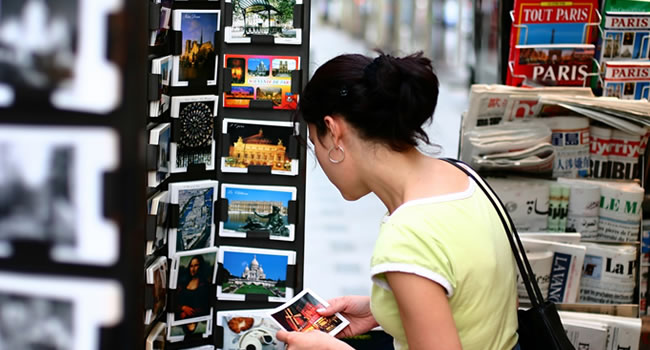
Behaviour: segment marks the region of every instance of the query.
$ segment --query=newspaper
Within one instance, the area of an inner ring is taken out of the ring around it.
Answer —
[[[600,197],[600,187],[594,184],[572,183],[570,186],[570,198],[567,219],[567,231],[579,232],[583,239],[596,239],[598,234],[599,211]]]
[[[527,254],[530,252],[541,252],[548,251],[553,253],[549,285],[548,300],[558,303],[574,303],[578,300],[580,277],[585,256],[586,249],[583,245],[578,245],[526,238],[521,239]]]
[[[638,318],[625,317],[608,315],[577,312],[559,311],[560,317],[563,323],[568,322],[574,323],[579,322],[586,324],[595,325],[599,323],[606,324],[608,329],[607,343],[605,349],[608,350],[639,350],[639,346],[641,337],[641,331],[642,321]]]
[[[598,321],[577,320],[565,317],[561,317],[562,324],[572,345],[579,350],[587,349],[592,350],[605,350],[607,347],[607,342],[609,327],[606,322]]]
[[[485,179],[501,200],[511,216],[518,231],[546,231],[548,223],[549,195],[549,187],[552,181],[538,180],[518,177],[502,178],[489,177]]]
[[[535,279],[543,295],[548,295],[550,276],[554,254],[550,251],[533,251],[527,253],[527,257],[533,271]],[[518,294],[520,306],[530,306],[530,300],[525,286],[521,278],[519,272],[517,276]]]
[[[521,88],[495,84],[491,85],[476,84],[471,87],[469,99],[469,107],[462,124],[462,129],[467,131],[476,127],[499,124],[503,121],[521,120],[526,118],[537,117],[541,107],[539,101],[540,95],[552,95],[594,97],[590,88],[561,87],[527,88]]]
[[[486,165],[480,164],[481,160],[488,159],[489,155],[497,155],[496,158],[508,159],[508,152],[524,150],[529,150],[526,152],[522,152],[509,156],[521,159],[531,155],[531,148],[534,148],[541,144],[550,144],[551,140],[551,130],[542,123],[532,122],[525,123],[506,123],[496,126],[489,126],[472,129],[464,134],[467,142],[464,146],[461,153],[461,160],[466,162],[477,168]]]
[[[592,180],[559,178],[557,182],[569,184],[595,184],[599,186],[601,190],[599,208],[598,232],[596,239],[604,241],[609,241],[630,242],[639,240],[644,189],[636,183],[630,182],[602,181]]]
[[[591,169],[591,173],[593,178],[618,179],[631,180],[640,178],[640,173],[639,156],[645,152],[645,147],[642,147],[642,136],[638,134],[631,134],[615,129],[591,126],[591,132],[592,138],[590,151],[592,160]]]
[[[562,243],[577,244],[581,242],[581,233],[575,232],[518,232],[520,238],[528,238],[542,240],[547,240],[554,241]]]
[[[556,152],[556,156],[553,165],[553,177],[587,177],[589,174],[589,150],[590,140],[589,119],[584,117],[558,116],[559,117],[539,118],[539,121],[547,125],[552,131],[552,143]]]
[[[637,250],[636,246],[612,246],[594,243],[584,243],[586,248],[586,252],[582,277],[580,281],[580,302],[610,304],[624,304],[633,302],[635,285]]]

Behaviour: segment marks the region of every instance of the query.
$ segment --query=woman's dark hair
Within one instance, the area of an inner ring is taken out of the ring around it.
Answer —
[[[360,54],[348,54],[335,57],[318,68],[301,95],[297,113],[298,117],[315,126],[319,137],[326,135],[327,129],[323,119],[327,115],[342,115],[364,138],[384,143],[395,151],[404,151],[418,144],[419,140],[429,145],[429,139],[422,126],[433,114],[437,103],[439,82],[437,77],[433,71],[431,61],[420,52],[403,57],[395,57],[379,52],[379,56],[374,59]]]
[[[205,271],[206,267],[205,266],[206,263],[202,255],[196,255],[191,257],[187,266],[187,281],[184,282],[188,283],[191,279],[190,272],[190,268],[192,260],[197,260],[199,264],[199,267],[196,276],[201,282],[203,282],[207,281],[207,277]]]

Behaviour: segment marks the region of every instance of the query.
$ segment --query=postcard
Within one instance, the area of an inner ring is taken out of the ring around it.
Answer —
[[[267,36],[273,36],[274,44],[289,44],[300,45],[302,42],[302,30],[299,28],[294,28],[294,6],[297,4],[302,4],[302,0],[269,0],[261,4],[244,0],[226,0],[226,3],[232,3],[232,25],[224,27],[224,41],[228,43],[251,43],[251,37],[260,35]]]
[[[260,294],[268,296],[268,302],[282,302],[290,299],[293,295],[293,287],[287,286],[287,275],[288,265],[296,265],[296,251],[227,246],[220,246],[218,253],[218,262],[223,264],[225,280],[217,282],[217,299],[222,300],[232,300],[245,301],[248,294]]]
[[[217,312],[216,321],[218,326],[223,327],[223,347],[217,349],[222,350],[235,350],[252,348],[256,349],[277,350],[285,350],[285,344],[275,338],[275,334],[281,329],[266,313],[270,310],[234,310],[230,311],[221,311]]]
[[[229,92],[225,86],[223,105],[229,108],[250,108],[250,100],[271,101],[274,109],[287,109],[292,110],[297,108],[298,96],[292,93],[292,72],[300,69],[300,56],[294,56],[241,55],[228,54],[224,55],[224,67],[229,70],[232,78],[232,84]]]
[[[176,228],[170,228],[168,243],[169,251],[169,256],[172,257],[178,252],[194,250],[213,246],[215,230],[213,211],[214,202],[218,197],[218,181],[208,180],[199,180],[201,181],[182,182],[169,184],[170,202],[174,204],[178,204],[178,224]]]
[[[170,145],[171,173],[186,172],[189,164],[205,164],[205,170],[213,170],[215,165],[214,122],[214,118],[216,115],[218,97],[213,95],[201,95],[197,96],[172,96],[171,117],[180,119],[180,129],[173,132],[181,134],[178,138],[178,143],[172,142]]]
[[[299,160],[290,158],[288,149],[294,136],[298,134],[298,124],[293,122],[271,121],[266,121],[223,118],[222,137],[228,138],[229,149],[221,151],[221,172],[227,172],[248,173],[248,166],[266,166],[271,168],[271,174],[280,175],[297,175],[299,170]]]
[[[288,214],[289,202],[296,200],[297,187],[226,184],[221,184],[221,198],[228,199],[228,215],[227,220],[221,220],[219,225],[219,236],[246,238],[247,232],[254,231],[268,232],[270,239],[276,240],[293,241],[295,233],[295,225],[288,223]]]
[[[163,123],[153,128],[149,132],[149,144],[158,146],[157,163],[157,170],[148,171],[148,187],[156,187],[166,179],[169,177],[171,168],[170,152],[171,136],[171,130],[170,123]]]
[[[164,350],[165,346],[165,342],[167,331],[167,325],[163,322],[158,322],[151,330],[148,335],[146,341],[145,350]]]
[[[98,349],[100,345],[100,328],[115,327],[123,318],[123,288],[117,281],[42,275],[9,273],[0,272],[0,330],[2,330],[2,349],[60,349],[79,350]],[[56,336],[52,336],[52,330],[56,330]]]
[[[327,302],[308,289],[305,289],[283,305],[271,310],[269,314],[274,321],[282,328],[288,331],[307,332],[313,330],[319,330],[334,336],[349,325],[349,321],[343,317],[340,313],[330,316],[321,316],[316,310],[320,308],[330,306]]]
[[[205,81],[207,85],[217,85],[217,65],[218,60],[217,51],[218,33],[220,26],[220,10],[195,10],[173,10],[173,29],[182,32],[182,53],[178,56],[174,56],[173,63],[172,86],[188,86],[190,81]]]
[[[152,74],[159,74],[159,89],[158,93],[160,97],[160,100],[150,102],[150,117],[157,117],[169,110],[170,104],[169,88],[172,69],[172,55],[161,57],[152,60],[151,67]]]
[[[116,223],[104,217],[104,189],[103,174],[116,170],[119,160],[118,136],[113,129],[100,127],[16,126],[4,125],[0,129],[0,202],[0,251],[11,253],[11,240],[31,240],[52,243],[51,258],[62,262],[98,265],[109,265],[115,262],[119,255],[119,230]]]
[[[168,216],[169,204],[169,195],[168,191],[164,191],[154,194],[148,201],[148,214],[156,217],[155,228],[153,240],[147,240],[146,245],[146,250],[145,255],[149,255],[153,254],[164,246],[167,242],[167,238],[169,234]]]
[[[27,0],[23,1],[0,1],[0,81],[0,107],[12,105],[18,94],[30,95],[35,92],[50,92],[50,101],[57,109],[103,114],[111,112],[120,105],[122,98],[122,74],[117,64],[108,60],[107,45],[109,38],[107,21],[109,15],[119,12],[125,4],[124,0],[93,1],[89,0],[65,1],[50,1]],[[97,90],[97,82],[101,82],[101,94]]]
[[[196,251],[180,253],[172,260],[172,267],[170,281],[170,289],[176,289],[170,292],[170,297],[173,300],[174,310],[168,310],[169,315],[168,323],[172,325],[178,325],[212,319],[212,301],[215,297],[210,293],[211,287],[216,278],[216,262],[217,248],[213,247]]]
[[[208,338],[212,333],[212,318],[201,321],[191,322],[173,325],[169,322],[173,319],[173,314],[168,314],[167,333],[167,340],[171,343],[184,341],[186,336],[193,337],[200,336],[203,338]],[[195,348],[193,347],[188,349],[203,349],[203,347],[199,347]]]
[[[152,31],[150,39],[150,46],[157,46],[162,45],[166,42],[170,26],[173,0],[153,0],[153,3],[161,5],[160,10],[160,18],[159,22],[158,29]]]
[[[146,283],[152,287],[151,289],[153,294],[153,308],[145,311],[145,324],[149,324],[164,312],[167,302],[167,257],[163,256],[155,260],[146,270]]]

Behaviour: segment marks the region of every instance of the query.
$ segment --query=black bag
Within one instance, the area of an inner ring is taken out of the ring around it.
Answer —
[[[519,270],[520,275],[526,288],[532,306],[529,310],[518,309],[518,325],[519,343],[521,350],[575,350],[567,336],[554,303],[545,299],[534,277],[532,269],[526,256],[525,251],[513,222],[507,211],[498,197],[488,184],[466,164],[458,160],[442,159],[457,167],[471,178],[482,189],[497,211],[504,227]]]

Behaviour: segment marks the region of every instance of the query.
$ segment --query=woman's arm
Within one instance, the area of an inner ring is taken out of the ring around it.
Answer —
[[[449,304],[445,289],[437,283],[414,274],[398,272],[386,272],[386,278],[395,296],[410,350],[434,350],[438,349],[451,350],[458,350],[462,349],[460,341]]]

